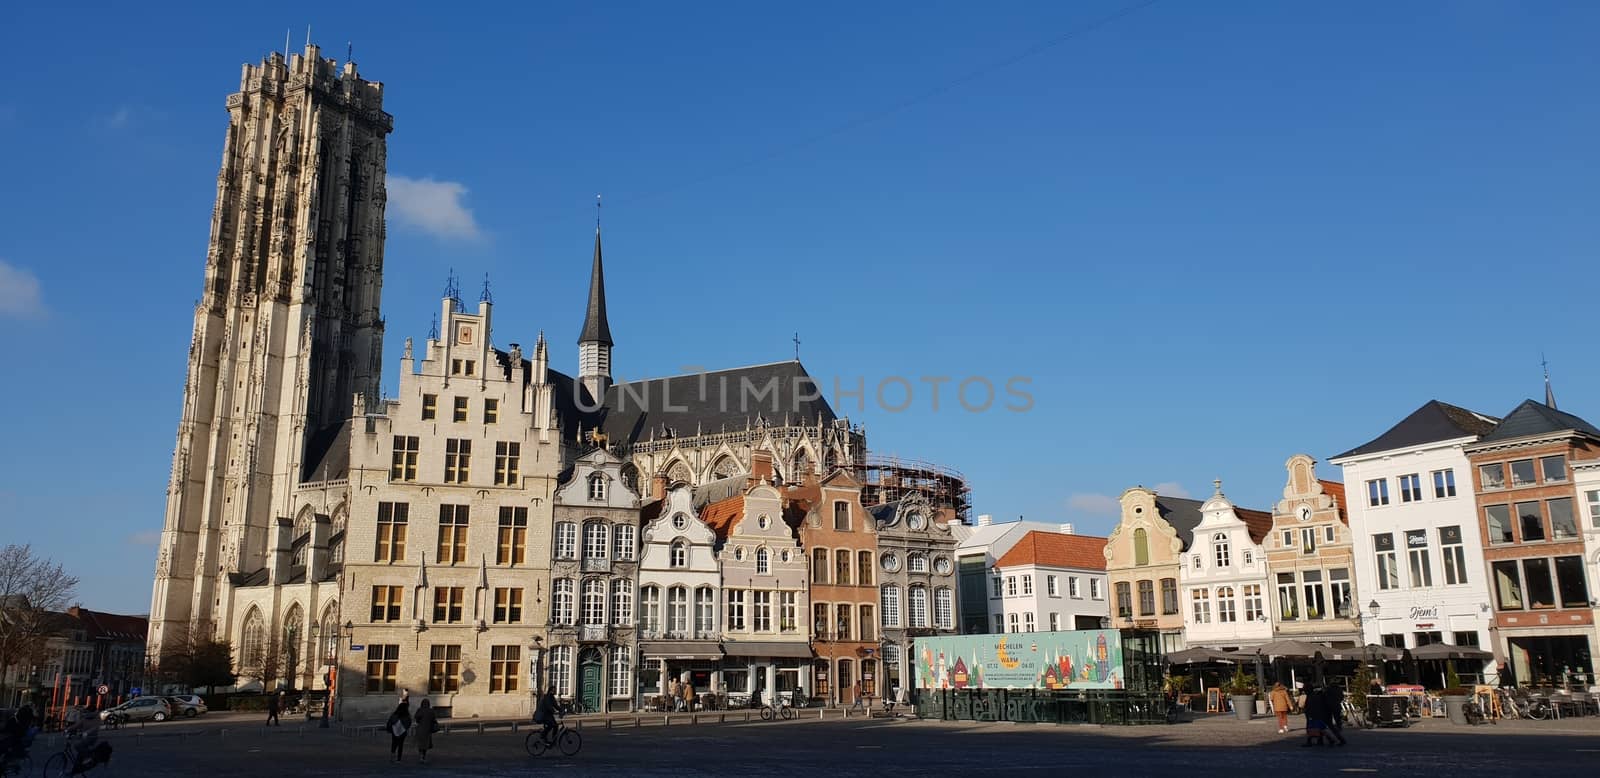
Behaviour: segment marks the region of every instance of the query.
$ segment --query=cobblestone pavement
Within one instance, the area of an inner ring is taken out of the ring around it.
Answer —
[[[459,731],[438,735],[429,765],[419,764],[413,750],[399,766],[387,762],[388,737],[290,723],[282,728],[262,729],[253,719],[216,719],[107,733],[118,750],[105,776],[235,775],[240,776],[378,776],[382,775],[511,776],[552,768],[573,775],[685,776],[708,775],[948,775],[1089,770],[1116,775],[1327,775],[1356,773],[1402,776],[1589,773],[1600,760],[1600,718],[1458,727],[1436,719],[1403,730],[1346,730],[1351,744],[1344,748],[1302,748],[1297,734],[1278,735],[1270,719],[1245,724],[1221,717],[1167,726],[1115,727],[958,723],[848,719],[661,726],[657,716],[634,728],[631,718],[609,729],[594,719],[583,724],[583,749],[575,758],[526,756],[522,733]],[[43,738],[33,749],[36,768],[55,749]]]

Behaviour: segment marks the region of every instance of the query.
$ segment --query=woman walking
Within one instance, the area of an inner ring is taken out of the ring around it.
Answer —
[[[414,718],[414,723],[416,731],[415,742],[420,757],[419,762],[427,764],[427,755],[433,744],[432,740],[433,734],[438,728],[434,711],[428,699],[424,698],[420,702]]]
[[[1278,730],[1280,734],[1288,732],[1288,718],[1291,706],[1291,699],[1285,686],[1281,683],[1276,683],[1269,696],[1270,701],[1277,720]]]
[[[401,761],[407,732],[412,728],[412,719],[408,702],[400,702],[385,724],[392,737],[391,746],[392,762],[397,763]]]

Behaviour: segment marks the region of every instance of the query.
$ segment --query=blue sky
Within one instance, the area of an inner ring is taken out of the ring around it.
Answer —
[[[363,74],[386,83],[392,201],[385,284],[387,387],[405,336],[424,337],[450,267],[471,295],[492,276],[500,344],[548,332],[559,368],[574,368],[597,192],[606,194],[606,244],[616,372],[630,378],[786,359],[798,330],[807,369],[824,381],[908,377],[918,390],[907,411],[841,408],[866,425],[875,451],[946,463],[971,477],[977,511],[1110,530],[1109,499],[1135,483],[1202,496],[1217,476],[1241,505],[1270,507],[1295,451],[1324,458],[1369,439],[1431,397],[1498,415],[1540,391],[1539,352],[1547,353],[1563,409],[1600,418],[1590,290],[1597,280],[1600,6],[1584,3],[1159,3],[1056,45],[1039,48],[1127,4],[1080,3],[536,4],[514,10],[469,4],[206,4],[184,9],[8,7],[11,63],[0,78],[0,325],[9,336],[0,455],[0,528],[75,569],[88,607],[145,612],[226,116],[241,64],[311,34],[334,57],[351,41]],[[936,412],[921,376],[1031,378],[1032,410],[968,413],[944,395]]]

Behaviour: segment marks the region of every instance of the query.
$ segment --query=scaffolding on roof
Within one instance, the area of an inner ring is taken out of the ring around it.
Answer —
[[[964,475],[955,469],[933,463],[890,456],[869,455],[865,458],[846,466],[862,485],[862,504],[870,506],[896,502],[912,493],[921,494],[933,507],[952,510],[955,517],[964,522],[968,519],[971,506],[970,488]]]

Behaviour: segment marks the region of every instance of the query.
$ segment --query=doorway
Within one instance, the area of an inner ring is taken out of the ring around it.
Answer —
[[[600,711],[603,700],[603,659],[599,651],[587,648],[580,658],[578,698],[586,711]]]

